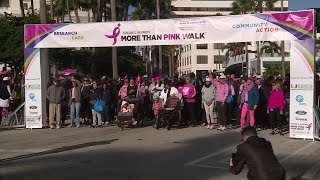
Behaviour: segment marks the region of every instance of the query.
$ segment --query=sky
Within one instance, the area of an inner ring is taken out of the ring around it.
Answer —
[[[320,8],[320,0],[288,0],[289,2],[289,10],[301,10],[311,8]]]

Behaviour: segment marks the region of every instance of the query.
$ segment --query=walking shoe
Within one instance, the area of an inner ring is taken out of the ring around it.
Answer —
[[[221,130],[222,128],[222,126],[221,126],[216,130]]]
[[[222,131],[226,130],[226,127],[222,127],[221,130]]]
[[[214,129],[214,126],[212,124],[209,128],[210,130]]]
[[[80,128],[80,125],[78,125],[75,127]]]
[[[56,129],[60,129],[62,127],[58,126],[57,125]]]
[[[207,125],[207,129],[208,129],[212,126],[209,125]]]
[[[205,126],[206,124],[207,123],[202,123],[201,126]]]
[[[110,123],[109,122],[105,122],[105,125],[109,125]]]
[[[70,128],[74,126],[71,124],[68,126],[66,127]]]
[[[52,127],[51,125],[50,129],[54,129],[53,125]]]

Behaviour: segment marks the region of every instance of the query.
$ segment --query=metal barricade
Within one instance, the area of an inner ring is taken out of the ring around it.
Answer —
[[[14,110],[15,111],[9,113],[7,116],[3,116],[2,119],[2,123],[1,121],[0,127],[12,127],[14,128],[25,127],[24,109],[25,102],[24,102],[19,106]]]

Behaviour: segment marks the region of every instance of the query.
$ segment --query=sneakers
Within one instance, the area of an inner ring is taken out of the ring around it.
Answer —
[[[212,124],[209,128],[210,130],[214,129],[214,126]]]
[[[62,127],[58,126],[57,125],[56,129],[60,129]]]
[[[75,127],[80,128],[80,125],[78,125]]]
[[[132,125],[135,125],[133,126],[137,125],[138,122],[137,121],[133,121]]]
[[[208,124],[206,128],[208,129],[212,126],[209,125]]]
[[[53,125],[52,127],[51,125],[50,129],[54,129]]]
[[[109,125],[110,123],[109,122],[105,122],[105,125]]]
[[[221,126],[216,130],[221,130],[222,128],[222,126]]]
[[[74,126],[71,124],[68,126],[66,127],[70,128]]]
[[[226,127],[223,127],[219,130],[223,131],[226,130]]]

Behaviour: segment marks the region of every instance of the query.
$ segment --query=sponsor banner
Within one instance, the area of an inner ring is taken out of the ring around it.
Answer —
[[[37,24],[25,26],[25,44],[26,48],[30,47],[41,48],[84,47],[99,47],[122,46],[137,46],[160,45],[192,44],[215,43],[262,41],[299,40],[313,38],[313,25],[314,19],[312,10],[303,11],[253,14],[233,16],[218,16],[193,18],[171,19],[155,20],[135,21],[113,22],[82,24]]]
[[[39,49],[32,49],[33,52],[32,55],[28,60],[30,65],[26,68],[25,66],[25,102],[26,100],[25,109],[25,114],[26,128],[41,128],[43,127],[42,116],[42,108],[41,104],[42,100],[41,89],[41,80],[40,59],[40,53]]]
[[[291,42],[291,57],[292,61],[290,61],[290,72],[294,72],[291,78],[290,83],[290,137],[295,138],[299,138],[314,139],[314,116],[313,112],[314,100],[314,40],[309,38],[308,40],[294,41]]]

